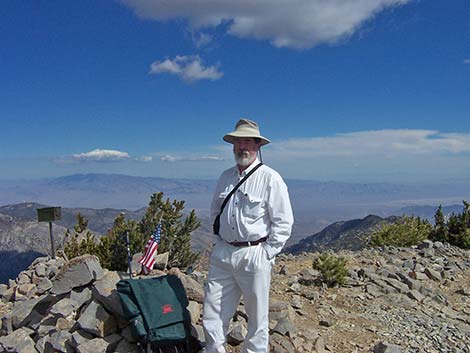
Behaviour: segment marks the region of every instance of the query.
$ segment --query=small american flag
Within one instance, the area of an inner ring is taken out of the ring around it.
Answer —
[[[158,223],[155,228],[150,237],[145,247],[144,254],[139,262],[142,266],[142,272],[147,275],[153,268],[155,261],[155,257],[160,240],[162,227],[162,223]]]

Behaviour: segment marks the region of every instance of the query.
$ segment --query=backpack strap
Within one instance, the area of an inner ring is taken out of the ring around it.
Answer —
[[[213,233],[219,235],[220,223],[220,217],[227,203],[231,197],[242,184],[259,168],[264,164],[260,162],[258,165],[257,165],[249,172],[245,176],[229,193],[225,198],[221,206],[220,212],[219,213],[216,217],[213,224]]]

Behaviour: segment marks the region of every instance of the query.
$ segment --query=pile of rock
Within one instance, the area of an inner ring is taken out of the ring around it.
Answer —
[[[123,278],[128,278],[128,274],[104,270],[95,256],[86,255],[67,261],[61,258],[53,259],[45,257],[36,259],[27,270],[21,272],[15,281],[11,280],[9,285],[0,285],[0,295],[2,302],[2,320],[0,332],[0,352],[20,352],[24,353],[63,352],[93,353],[110,352],[141,352],[141,348],[132,336],[128,322],[124,320],[120,301],[116,289],[116,283]],[[189,300],[188,311],[190,312],[194,336],[202,342],[204,341],[201,323],[204,275],[195,271],[189,276],[175,267],[167,271],[153,270],[151,276],[170,274],[178,276],[183,284]],[[291,326],[287,319],[289,315],[295,315],[289,305],[282,303],[272,304],[273,314],[272,326],[277,335],[285,335]],[[230,344],[236,346],[241,343],[246,332],[246,324],[247,316],[241,304],[230,330],[228,337]],[[290,342],[274,336],[272,343],[289,347]]]
[[[86,255],[67,262],[62,259],[50,259],[45,257],[36,259],[30,267],[21,273],[15,281],[10,281],[9,285],[0,285],[0,295],[3,302],[3,311],[7,313],[3,316],[0,334],[0,352],[73,352],[84,353],[115,352],[141,352],[140,348],[132,336],[128,324],[123,318],[121,306],[115,284],[127,274],[104,270],[95,256]],[[195,317],[194,321],[199,320],[200,308],[203,297],[202,287],[198,282],[173,268],[171,272],[178,275],[184,284],[191,302],[189,308]],[[202,330],[195,328],[196,332]]]

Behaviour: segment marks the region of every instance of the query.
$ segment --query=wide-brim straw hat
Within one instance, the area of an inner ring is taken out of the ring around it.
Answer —
[[[237,123],[235,127],[235,131],[229,133],[223,136],[223,140],[233,144],[236,138],[242,137],[259,138],[261,141],[261,145],[265,145],[271,142],[270,140],[260,135],[259,127],[257,123],[248,119],[240,119]]]

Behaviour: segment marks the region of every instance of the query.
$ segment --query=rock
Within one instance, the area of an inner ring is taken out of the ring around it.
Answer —
[[[412,291],[408,292],[408,297],[415,300],[419,302],[422,302],[424,298],[424,297],[420,292],[415,290],[410,290]]]
[[[187,296],[189,300],[195,301],[199,303],[203,303],[204,297],[204,290],[202,286],[197,281],[193,279],[189,276],[183,273],[176,268],[172,268],[168,274],[172,274],[177,276],[181,281],[186,291]]]
[[[315,342],[315,349],[316,353],[327,353],[325,346],[325,343],[323,337],[318,337]]]
[[[95,338],[82,344],[76,347],[76,351],[79,353],[106,353],[109,345],[104,339],[100,338]]]
[[[409,273],[409,276],[413,279],[423,281],[427,280],[430,278],[425,274],[426,273],[413,271]]]
[[[285,266],[282,266],[279,272],[280,275],[283,275],[290,276],[291,274],[287,265],[283,265]]]
[[[287,317],[284,317],[280,318],[275,326],[271,331],[276,332],[284,336],[288,336],[292,337],[296,330],[295,326],[292,323]]]
[[[43,294],[52,288],[52,283],[46,276],[45,278],[41,278],[40,282],[39,280],[36,286],[36,290],[38,295],[42,295]]]
[[[402,348],[401,347],[397,345],[391,344],[384,342],[379,342],[374,348],[374,353],[400,353],[402,352]]]
[[[70,299],[75,301],[77,304],[77,309],[81,308],[84,304],[88,303],[92,298],[92,292],[90,288],[87,287],[79,289],[75,289],[70,292]]]
[[[7,302],[14,300],[15,291],[15,287],[10,287],[6,290],[5,290],[2,296],[2,301]]]
[[[31,282],[31,277],[26,273],[28,272],[22,271],[18,276],[17,281],[17,285],[28,284],[32,283]]]
[[[10,321],[12,329],[16,329],[27,324],[27,318],[31,315],[34,308],[42,301],[47,298],[43,296],[38,298],[32,299],[16,304],[13,308],[8,314],[4,316],[5,322]]]
[[[108,347],[107,350],[115,352],[114,351],[115,348],[122,339],[122,337],[118,334],[115,333],[103,338],[108,343]]]
[[[295,309],[302,309],[303,305],[302,304],[302,300],[300,295],[293,294],[292,299],[291,306]]]
[[[167,268],[169,259],[169,252],[166,252],[162,254],[158,254],[155,256],[155,260],[154,269],[163,270],[164,270]]]
[[[58,331],[67,331],[71,329],[75,323],[75,321],[71,318],[67,319],[63,317],[60,317],[57,319],[56,326],[55,326]]]
[[[0,351],[3,352],[37,352],[35,348],[35,344],[33,340],[30,336],[35,331],[25,328],[21,328],[6,336],[0,337]]]
[[[128,342],[124,339],[120,341],[114,351],[114,353],[141,353],[142,351],[140,347],[135,344]]]
[[[435,281],[441,281],[442,277],[440,273],[439,272],[434,270],[430,268],[425,268],[424,273],[431,279]]]
[[[334,325],[334,322],[331,320],[327,319],[323,319],[319,321],[319,325],[325,327],[330,327]]]
[[[41,277],[46,277],[47,273],[47,268],[45,264],[44,263],[40,263],[35,266],[35,272],[36,276]]]
[[[78,304],[75,300],[68,298],[64,298],[56,303],[51,307],[50,312],[53,315],[57,315],[66,318],[70,317],[75,315],[75,312],[78,308]]]
[[[86,285],[102,277],[103,275],[103,270],[97,257],[92,255],[84,255],[73,259],[64,265],[52,282],[53,286],[51,290],[51,293],[58,295],[70,292],[74,288]]]
[[[123,278],[118,272],[112,271],[107,271],[100,279],[95,282],[92,292],[93,294],[93,299],[97,301],[107,309],[111,313],[120,317],[124,316],[122,309],[121,303],[116,288],[116,284],[119,280]]]
[[[80,328],[96,336],[100,337],[104,337],[109,335],[115,332],[117,328],[117,324],[115,318],[112,317],[99,303],[92,301],[87,307],[80,317],[77,322]]]
[[[196,324],[199,320],[201,313],[201,305],[198,303],[194,301],[189,301],[189,304],[187,308],[190,313],[191,318],[191,322],[194,324]]]
[[[205,341],[205,336],[203,326],[195,324],[197,325],[192,325],[191,330],[191,335],[204,345]]]
[[[418,245],[418,249],[432,249],[433,247],[433,242],[430,240],[425,240],[419,244]]]
[[[8,289],[8,286],[5,284],[0,284],[0,297],[1,299]]]
[[[237,345],[241,344],[244,340],[247,333],[247,329],[245,321],[243,320],[244,321],[239,321],[232,324],[229,330],[227,337],[227,342],[232,345]]]
[[[16,293],[24,296],[29,299],[33,297],[33,296],[36,292],[36,285],[35,285],[31,283],[24,283],[26,284],[22,284],[17,287],[17,291]]]
[[[45,351],[48,351],[56,353],[73,353],[73,349],[70,341],[72,334],[66,331],[59,331],[51,334],[49,340],[45,344]]]
[[[76,330],[72,335],[71,342],[73,347],[75,348],[80,345],[85,343],[90,340],[94,338],[94,336],[87,332],[83,330]]]
[[[464,296],[470,296],[470,289],[468,288],[461,288],[456,291],[456,293]]]

